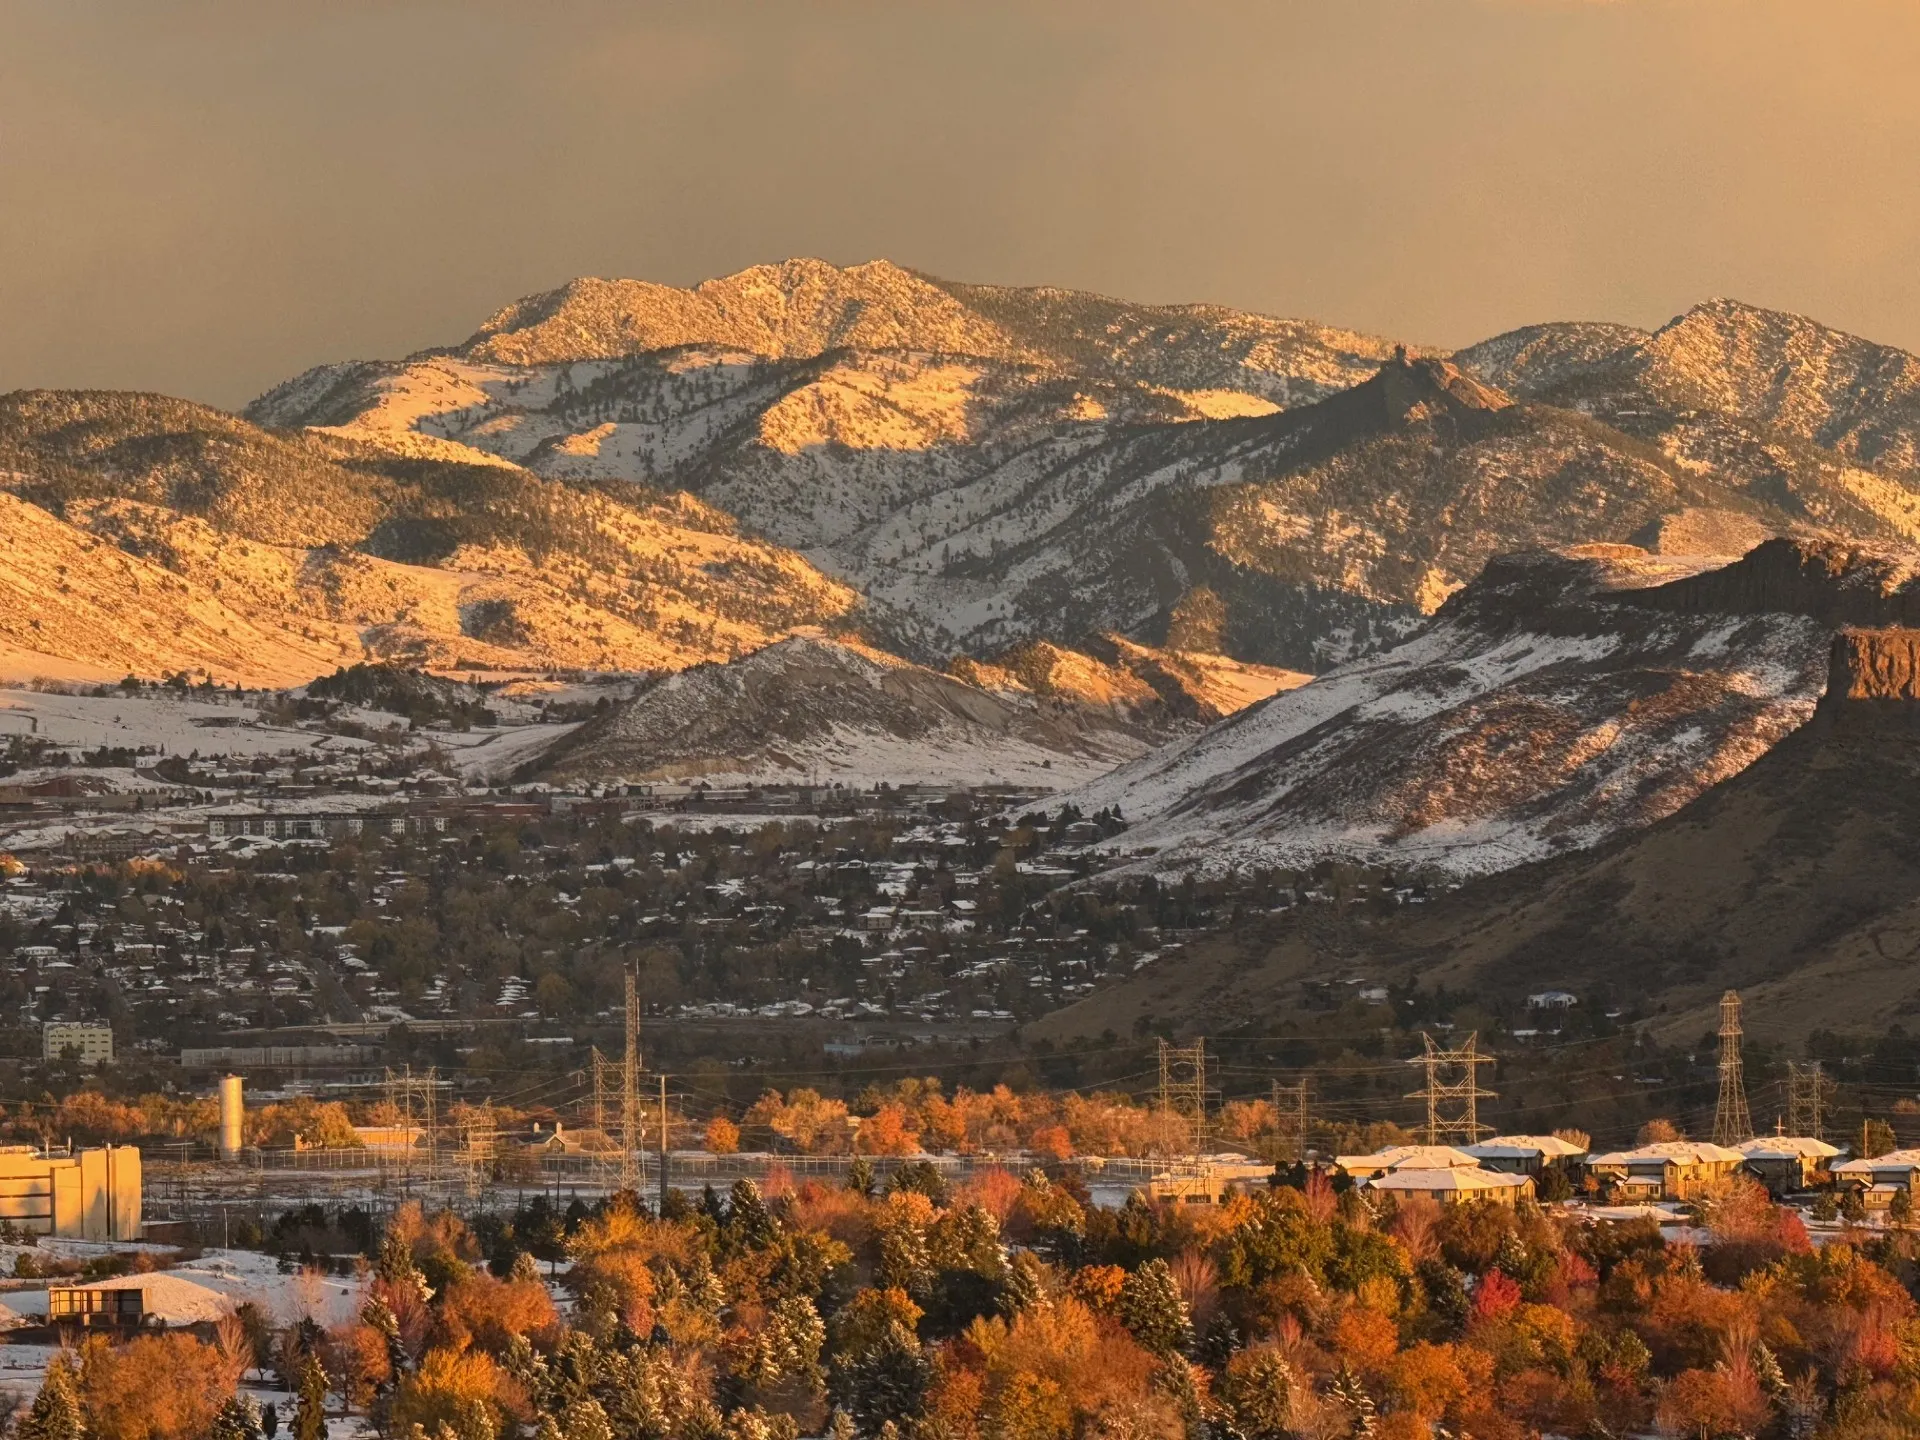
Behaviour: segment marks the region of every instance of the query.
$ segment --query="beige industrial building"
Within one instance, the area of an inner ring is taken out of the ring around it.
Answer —
[[[113,1033],[110,1025],[90,1022],[48,1022],[43,1027],[43,1059],[60,1060],[71,1050],[82,1064],[110,1063],[113,1059]]]
[[[141,1155],[135,1146],[113,1146],[82,1150],[66,1155],[46,1155],[26,1146],[0,1147],[0,1218],[32,1233],[91,1240],[132,1241],[140,1239],[142,1215]]]

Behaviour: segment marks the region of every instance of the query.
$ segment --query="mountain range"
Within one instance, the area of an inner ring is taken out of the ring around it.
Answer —
[[[1920,529],[1920,359],[1787,315],[1711,300],[1654,331],[1580,322],[1531,326],[1452,353],[1211,306],[1143,306],[1070,291],[958,285],[881,262],[848,268],[799,259],[684,288],[588,278],[506,305],[463,342],[401,358],[321,366],[276,387],[237,416],[157,395],[42,391],[0,396],[0,670],[96,679],[184,672],[283,686],[365,659],[451,672],[623,671],[650,677],[630,700],[546,760],[551,775],[902,773],[901,745],[944,736],[954,774],[996,775],[995,745],[1031,747],[1022,765],[1121,806],[1152,866],[1285,863],[1328,852],[1471,875],[1656,821],[1753,759],[1805,718],[1823,679],[1825,633],[1902,596]]]
[[[955,285],[880,262],[848,268],[790,260],[684,290],[632,281],[582,280],[504,308],[462,344],[396,361],[324,366],[276,387],[246,411],[263,425],[309,427],[402,454],[510,463],[574,485],[622,481],[695,496],[863,593],[868,637],[924,663],[961,651],[981,658],[1034,637],[1076,647],[1111,632],[1178,649],[1199,626],[1203,649],[1314,672],[1406,635],[1496,554],[1539,546],[1637,540],[1664,551],[1736,553],[1769,536],[1808,526],[1875,541],[1920,541],[1914,358],[1794,317],[1716,300],[1654,332],[1579,323],[1530,327],[1445,356],[1343,331],[1209,307],[1145,307],[1072,292]]]

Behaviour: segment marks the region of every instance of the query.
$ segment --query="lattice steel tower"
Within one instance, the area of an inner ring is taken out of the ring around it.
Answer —
[[[625,1042],[621,1078],[620,1189],[638,1195],[644,1125],[639,1094],[640,1051],[639,1042],[640,1015],[636,976],[630,967],[625,975]]]
[[[1719,1063],[1720,1086],[1712,1139],[1718,1145],[1731,1146],[1754,1137],[1744,1085],[1741,1052],[1742,1031],[1740,999],[1736,991],[1727,990],[1721,1000],[1720,1052]]]
[[[1309,1082],[1305,1078],[1290,1085],[1275,1080],[1272,1085],[1272,1103],[1275,1114],[1275,1123],[1282,1150],[1293,1162],[1305,1162],[1309,1129]]]
[[[1476,1143],[1489,1128],[1477,1120],[1477,1100],[1496,1097],[1497,1093],[1480,1087],[1477,1081],[1478,1066],[1494,1064],[1497,1057],[1477,1050],[1477,1032],[1469,1036],[1462,1048],[1442,1049],[1423,1031],[1424,1053],[1407,1062],[1424,1067],[1425,1085],[1407,1096],[1426,1101],[1425,1142],[1433,1146],[1458,1137],[1468,1144]],[[1452,1105],[1461,1107],[1449,1114],[1444,1108]]]
[[[1205,1042],[1197,1037],[1192,1046],[1173,1046],[1163,1039],[1159,1043],[1159,1104],[1162,1111],[1186,1120],[1186,1153],[1196,1157],[1205,1147],[1207,1084]]]
[[[1824,1140],[1824,1121],[1830,1082],[1824,1074],[1822,1063],[1817,1061],[1789,1062],[1787,1127],[1791,1135]]]

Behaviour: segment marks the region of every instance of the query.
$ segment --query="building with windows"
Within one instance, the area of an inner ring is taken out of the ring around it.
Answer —
[[[1521,1198],[1533,1198],[1536,1184],[1531,1176],[1502,1173],[1473,1167],[1452,1166],[1438,1169],[1403,1168],[1381,1172],[1362,1183],[1365,1189],[1404,1200],[1421,1197],[1446,1206],[1483,1201],[1512,1206]]]
[[[1400,1145],[1365,1155],[1346,1155],[1335,1157],[1335,1167],[1354,1181],[1363,1181],[1382,1174],[1403,1169],[1429,1171],[1479,1168],[1481,1163],[1476,1156],[1458,1148],[1441,1145]]]
[[[1483,1168],[1509,1173],[1530,1175],[1537,1178],[1549,1169],[1561,1169],[1571,1177],[1587,1157],[1588,1152],[1579,1145],[1552,1135],[1504,1135],[1466,1146],[1464,1152],[1475,1157]]]
[[[1634,1149],[1593,1156],[1588,1163],[1589,1172],[1606,1182],[1620,1200],[1692,1200],[1740,1168],[1747,1160],[1741,1151],[1707,1142],[1675,1141],[1646,1144]]]
[[[1774,1135],[1747,1140],[1735,1146],[1745,1157],[1745,1167],[1776,1196],[1822,1183],[1821,1172],[1842,1153],[1838,1147],[1813,1137]]]
[[[140,1237],[142,1214],[141,1152],[134,1146],[108,1146],[65,1154],[46,1154],[27,1146],[0,1147],[0,1218],[34,1234],[102,1241],[137,1241]]]
[[[100,1022],[78,1022],[56,1021],[43,1024],[43,1059],[54,1060],[66,1059],[70,1053],[83,1064],[90,1065],[111,1063],[114,1057],[113,1033],[110,1025]]]

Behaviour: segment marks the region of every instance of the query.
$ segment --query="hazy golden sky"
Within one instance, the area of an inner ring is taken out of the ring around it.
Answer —
[[[1208,300],[1450,345],[1538,319],[1603,318],[1655,325],[1700,298],[1727,293],[1920,349],[1920,0],[1251,0],[1247,3],[804,3],[487,3],[0,0],[0,385],[146,387],[234,406],[311,363],[404,352],[461,338],[502,302],[586,272],[684,282],[799,253],[850,263],[879,256],[954,279],[1071,285],[1152,301]]]

